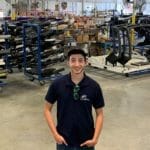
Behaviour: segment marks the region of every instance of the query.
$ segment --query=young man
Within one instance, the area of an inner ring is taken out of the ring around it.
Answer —
[[[44,108],[44,114],[47,121],[49,127],[57,144],[57,150],[93,150],[98,141],[99,136],[102,128],[103,120],[103,113],[104,101],[101,89],[98,83],[89,77],[85,74],[84,69],[87,64],[86,54],[83,50],[79,49],[74,49],[68,52],[68,64],[70,68],[70,73],[61,77],[53,82],[50,87],[45,98],[46,102]],[[57,100],[57,128],[56,126],[51,113],[53,105]],[[96,114],[95,125],[93,120],[92,111],[92,105],[95,109]]]

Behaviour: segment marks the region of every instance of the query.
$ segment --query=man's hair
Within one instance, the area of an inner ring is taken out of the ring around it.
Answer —
[[[85,50],[79,49],[72,49],[68,52],[67,59],[69,59],[71,55],[76,54],[81,54],[84,58],[86,61],[86,56],[87,56],[85,52],[83,51]]]

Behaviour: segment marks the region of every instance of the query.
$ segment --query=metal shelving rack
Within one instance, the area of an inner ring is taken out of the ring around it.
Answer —
[[[23,23],[27,22],[29,20],[22,20],[24,21],[20,20],[21,21],[17,20],[19,21],[5,21],[3,29],[4,30],[4,34],[9,34],[11,36],[9,40],[9,41],[6,42],[6,47],[10,49],[10,53],[7,56],[7,63],[6,65],[9,73],[12,73],[14,68],[18,68],[19,71],[22,71],[22,66],[23,50],[22,33]]]
[[[51,37],[51,30],[48,30],[46,36],[43,34],[44,32],[43,26],[39,23],[28,23],[23,25],[23,40],[24,58],[24,74],[30,79],[28,80],[34,81],[35,79],[38,80],[41,85],[43,85],[45,84],[45,80],[51,80],[51,75],[53,75],[59,73],[59,72],[64,70],[64,68],[61,68],[57,69],[51,66],[57,62],[56,60],[56,62],[51,59],[51,53],[48,57],[47,55],[49,62],[49,67],[45,69],[46,70],[50,72],[46,74],[48,75],[43,75],[44,69],[43,62],[43,56],[44,50],[43,46],[46,39],[47,38]],[[53,52],[50,49],[49,53]],[[57,42],[54,44],[53,45],[57,44]],[[58,53],[59,53],[59,51],[55,52]],[[30,31],[30,36],[29,34]],[[51,45],[50,46],[51,48]],[[54,54],[55,56],[55,53]]]
[[[0,35],[0,44],[1,42],[0,47],[0,87],[2,87],[6,85],[6,84],[3,79],[6,79],[7,77],[7,61],[8,51],[9,51],[7,47],[7,41],[10,37],[10,35]]]

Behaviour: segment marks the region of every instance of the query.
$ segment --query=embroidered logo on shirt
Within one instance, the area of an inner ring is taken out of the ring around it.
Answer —
[[[80,98],[81,101],[90,101],[90,99],[86,96],[88,95],[83,94],[85,95],[81,95]]]

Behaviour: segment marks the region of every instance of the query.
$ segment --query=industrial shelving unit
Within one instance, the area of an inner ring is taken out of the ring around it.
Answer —
[[[7,48],[7,41],[10,37],[10,35],[0,35],[0,87],[2,87],[6,85],[6,82],[3,80],[7,78],[7,56],[9,52],[9,50]]]
[[[55,36],[60,33],[62,33],[56,30],[51,30],[51,25],[50,21],[46,21],[48,22],[40,23],[30,23],[24,24],[23,29],[23,35],[24,59],[24,73],[31,81],[38,80],[41,85],[45,84],[45,80],[51,80],[51,75],[53,75],[59,73],[59,72],[64,70],[64,68],[55,68],[54,64],[55,64],[64,60],[64,54],[62,44],[64,43],[60,40],[58,40],[51,37],[55,34]]]
[[[5,21],[4,25],[3,26],[4,34],[9,34],[11,36],[9,40],[10,41],[6,43],[7,47],[8,48],[10,49],[10,53],[7,56],[7,63],[6,65],[9,73],[12,73],[14,68],[18,68],[19,71],[22,71],[23,57],[23,46],[22,35],[23,23],[27,22],[27,20],[22,20],[24,21],[19,20],[21,21]]]

